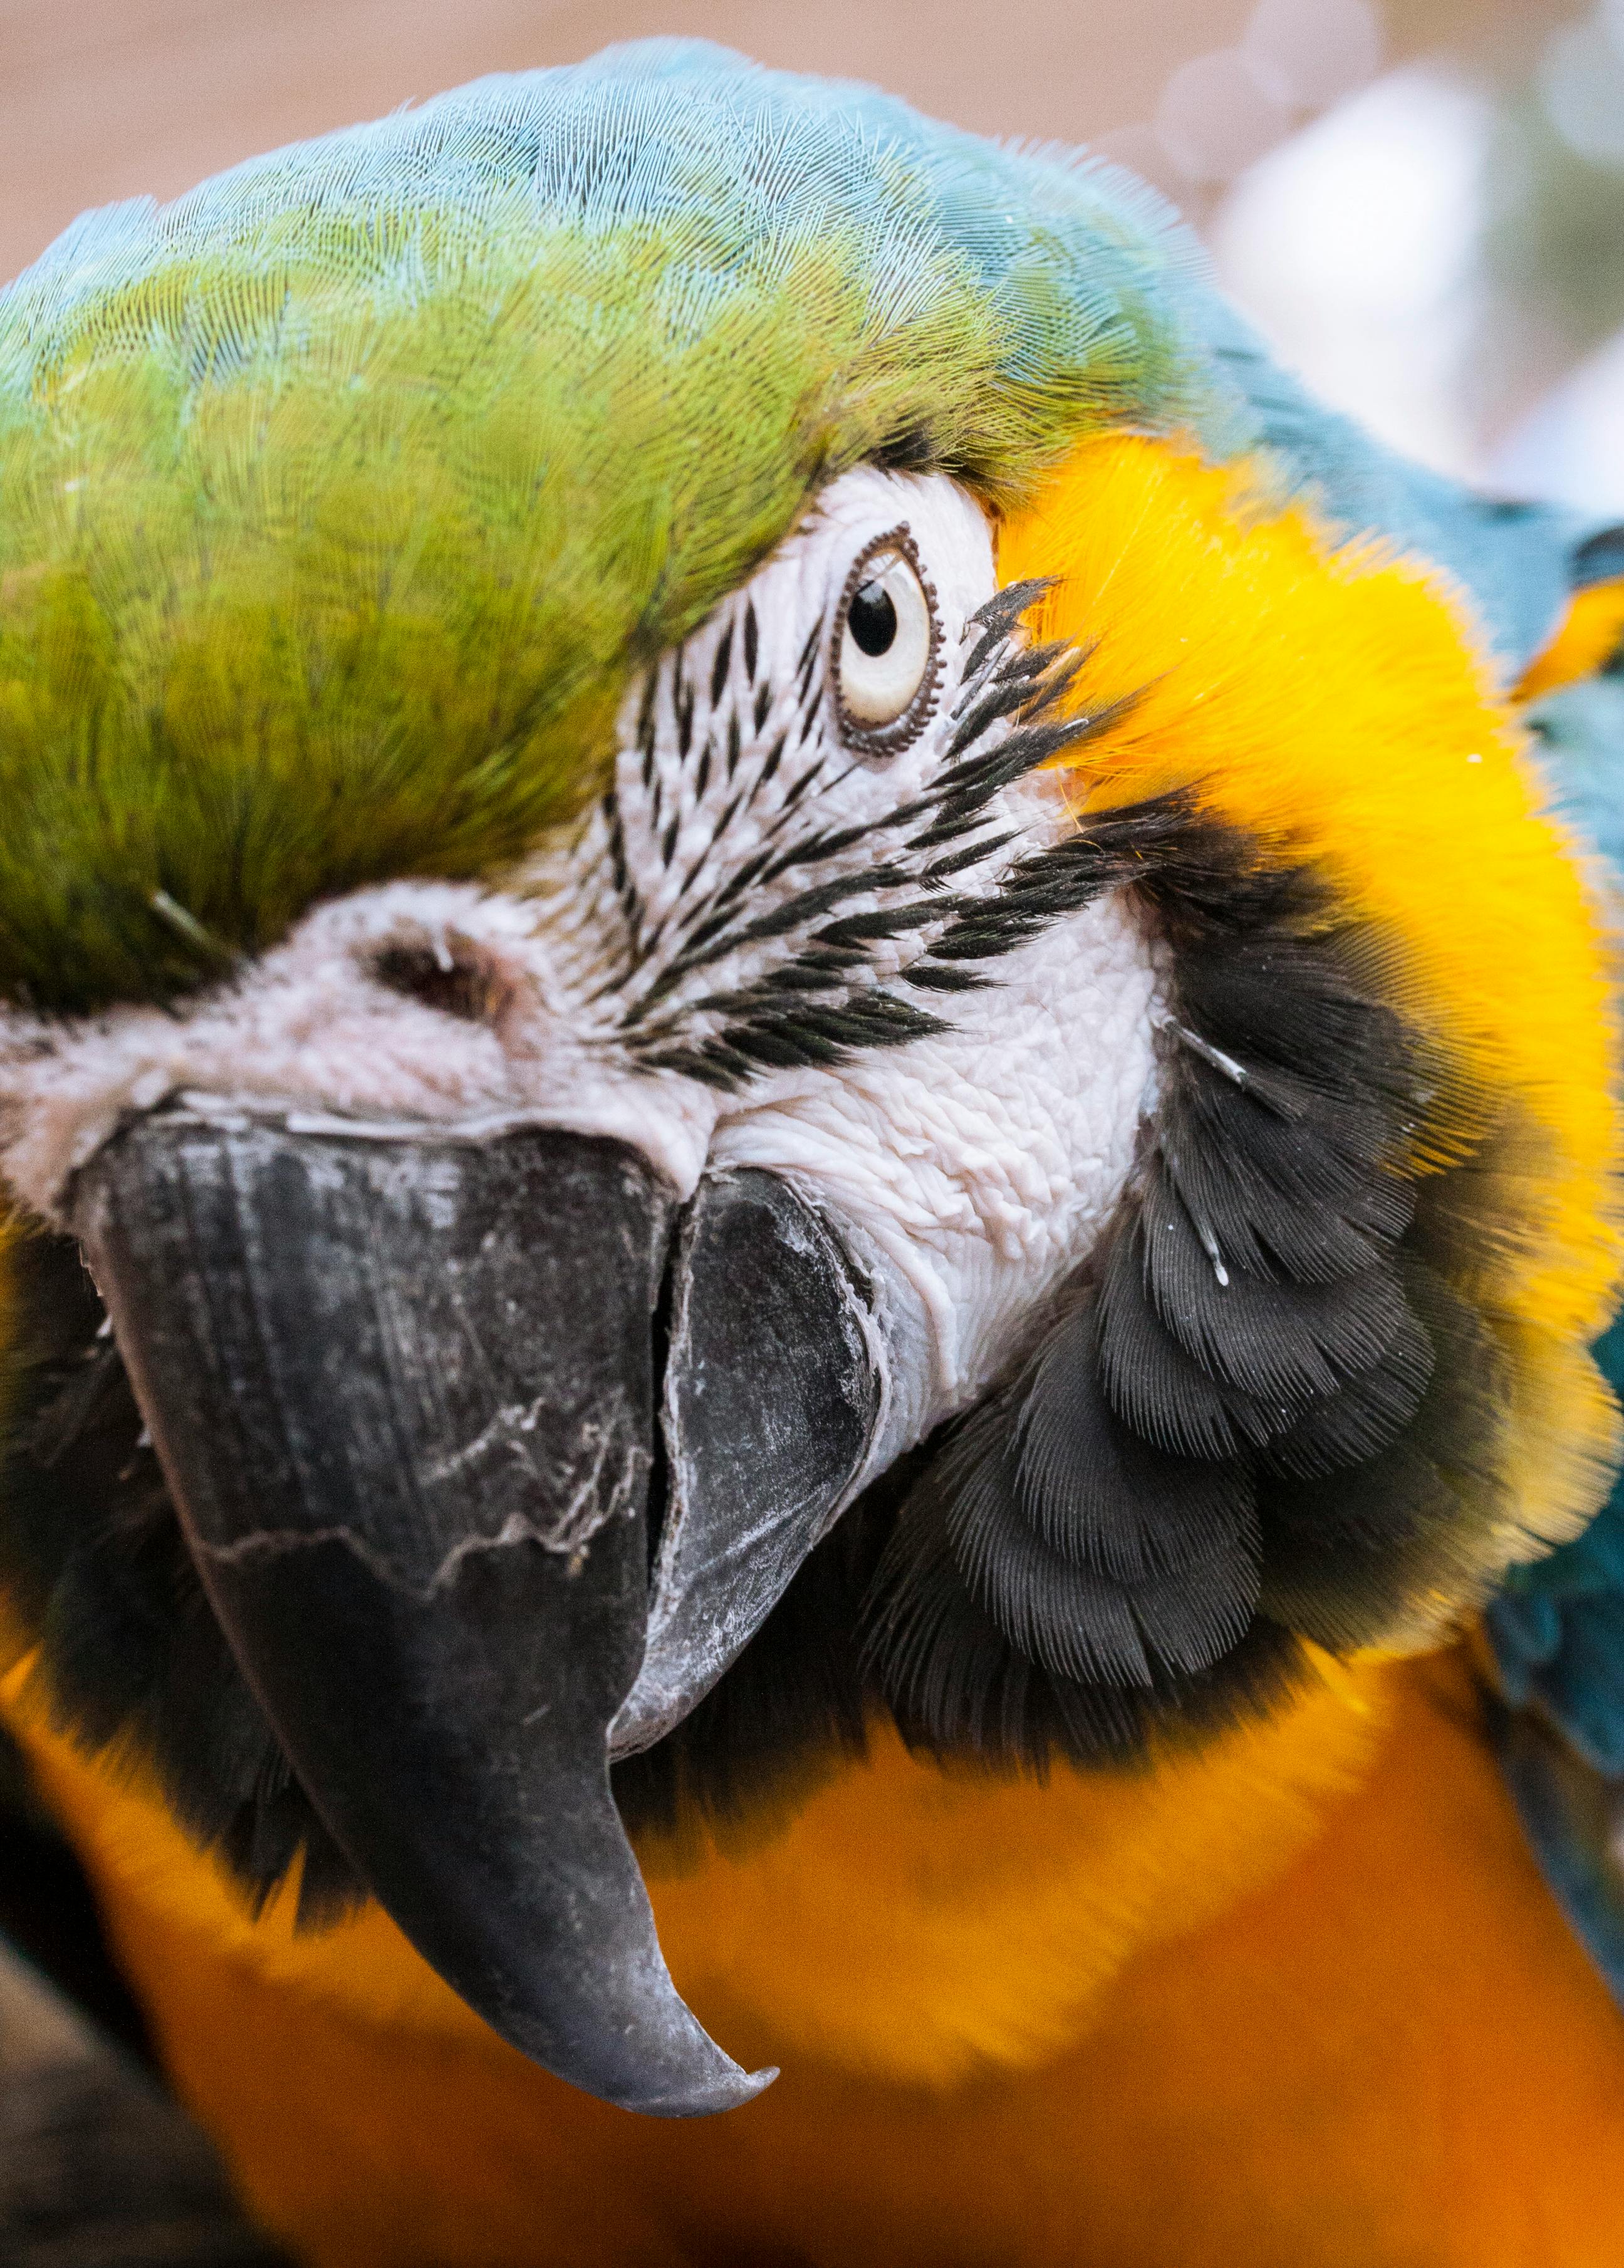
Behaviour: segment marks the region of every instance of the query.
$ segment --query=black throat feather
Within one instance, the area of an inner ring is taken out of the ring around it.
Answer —
[[[1390,958],[1312,869],[1266,861],[1252,843],[1177,794],[1103,814],[1015,873],[978,959],[1111,888],[1129,891],[1165,957],[1158,1094],[1115,1217],[995,1390],[884,1475],[817,1550],[732,1670],[666,1742],[616,1768],[616,1794],[634,1830],[749,1815],[801,1773],[861,1750],[875,1717],[890,1716],[916,1749],[1006,1769],[1118,1765],[1155,1738],[1198,1737],[1270,1705],[1299,1673],[1305,1641],[1343,1651],[1368,1643],[1429,1585],[1450,1582],[1463,1541],[1502,1515],[1500,1356],[1464,1290],[1487,1228],[1467,1171],[1423,1169],[1482,1156],[1495,1133],[1485,1098],[1466,1092],[1391,1001]],[[320,1922],[358,1893],[240,1675],[207,1606],[95,1293],[70,1241],[38,1234],[12,1253],[20,1330],[11,1354],[8,1449],[0,1481],[0,1575],[41,1651],[41,1676],[58,1719],[85,1746],[145,1758],[183,1823],[262,1899],[303,1858],[301,1917]]]

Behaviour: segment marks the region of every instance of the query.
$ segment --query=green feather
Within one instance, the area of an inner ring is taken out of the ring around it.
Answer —
[[[875,97],[772,77],[710,51],[655,47],[572,71],[488,83],[410,114],[242,167],[172,209],[92,215],[0,304],[0,988],[56,1009],[159,996],[218,974],[222,954],[263,948],[316,898],[399,874],[496,873],[601,785],[627,674],[699,621],[793,526],[821,483],[874,456],[952,470],[994,503],[1015,497],[1080,429],[1102,417],[1177,422],[1189,358],[1157,275],[1175,257],[1148,216],[1105,200],[1093,177],[970,142]]]

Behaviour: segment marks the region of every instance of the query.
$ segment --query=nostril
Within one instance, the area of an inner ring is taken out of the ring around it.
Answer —
[[[512,986],[503,971],[480,946],[467,938],[449,932],[432,940],[395,941],[380,948],[371,958],[371,974],[380,984],[439,1012],[468,1021],[489,1023],[496,1020],[508,1001]]]

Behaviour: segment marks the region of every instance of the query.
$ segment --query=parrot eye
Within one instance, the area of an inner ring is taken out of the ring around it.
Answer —
[[[859,557],[847,578],[835,626],[835,684],[839,720],[846,740],[859,750],[888,754],[908,744],[923,726],[934,706],[939,668],[940,633],[933,595],[906,528],[897,529],[874,541]]]

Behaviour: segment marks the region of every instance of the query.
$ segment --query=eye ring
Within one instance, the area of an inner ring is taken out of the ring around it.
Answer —
[[[879,756],[895,754],[916,739],[934,711],[943,660],[937,593],[921,563],[911,531],[904,523],[872,540],[858,556],[846,578],[831,626],[831,669],[836,710],[842,738],[857,753]],[[872,588],[878,595],[866,604],[865,596]]]

